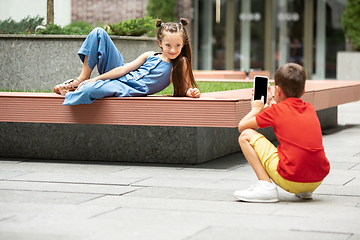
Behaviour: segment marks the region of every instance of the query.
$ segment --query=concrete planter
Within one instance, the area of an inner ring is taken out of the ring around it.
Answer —
[[[360,80],[360,70],[359,66],[360,60],[360,52],[338,52],[337,55],[337,80]]]
[[[82,63],[76,53],[87,36],[61,35],[6,35],[0,34],[0,88],[23,90],[51,90],[57,84],[74,77],[78,76],[81,70]],[[126,62],[132,61],[142,53],[148,51],[160,51],[155,38],[139,37],[131,37],[111,36],[114,43],[122,54]],[[94,70],[93,76],[97,76],[97,70]]]

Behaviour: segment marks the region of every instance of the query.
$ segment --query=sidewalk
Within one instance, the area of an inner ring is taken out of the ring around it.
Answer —
[[[269,204],[237,202],[232,194],[236,190],[246,189],[257,180],[255,175],[241,153],[238,153],[196,166],[173,165],[113,163],[105,162],[83,162],[39,161],[23,159],[0,159],[0,240],[15,239],[38,240],[61,239],[162,239],[170,240],[227,239],[336,239],[351,240],[360,239],[360,101],[339,106],[339,128],[324,131],[323,138],[327,156],[331,163],[331,172],[324,182],[315,192],[311,201],[304,201],[279,189],[281,202]]]

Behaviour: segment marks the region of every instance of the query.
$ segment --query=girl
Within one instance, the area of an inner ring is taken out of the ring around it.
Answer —
[[[159,92],[165,88],[172,82],[174,87],[174,96],[179,97],[184,96],[198,98],[200,97],[200,92],[193,76],[192,63],[192,54],[189,39],[185,27],[188,23],[186,19],[181,18],[179,23],[164,23],[159,19],[156,24],[158,28],[157,39],[162,52],[161,53],[149,52],[145,52],[129,64],[123,64],[123,58],[106,32],[101,28],[95,28],[88,36],[79,50],[78,54],[83,62],[82,70],[79,77],[67,81],[54,87],[54,92],[66,96],[63,105],[89,104],[99,98],[114,96],[120,97],[133,96],[144,96]],[[96,64],[100,75],[90,80],[90,76]]]

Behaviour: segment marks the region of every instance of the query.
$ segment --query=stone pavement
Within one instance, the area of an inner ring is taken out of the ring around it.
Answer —
[[[339,106],[339,127],[325,131],[323,139],[327,155],[331,163],[331,172],[324,182],[315,192],[311,201],[300,200],[293,195],[280,190],[280,202],[269,204],[237,202],[232,195],[235,190],[246,189],[257,180],[255,175],[241,153],[238,153],[196,166],[99,162],[72,162],[20,159],[0,159],[0,240],[11,240],[24,239],[28,240],[71,239],[164,239],[178,240],[217,239],[335,239],[351,240],[360,239],[360,101]]]

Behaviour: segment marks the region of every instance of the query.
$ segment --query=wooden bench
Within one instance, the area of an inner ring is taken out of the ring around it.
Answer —
[[[200,99],[167,97],[157,96],[122,98],[111,97],[97,100],[89,105],[62,106],[63,97],[52,93],[24,93],[0,92],[0,157],[56,159],[73,160],[92,160],[169,163],[195,164],[211,160],[240,150],[237,141],[239,134],[237,130],[238,122],[250,111],[251,89],[242,89],[222,92],[203,93]],[[337,124],[337,105],[360,100],[360,82],[350,81],[312,81],[307,81],[305,94],[302,98],[313,105],[317,110],[322,127],[327,128]]]

